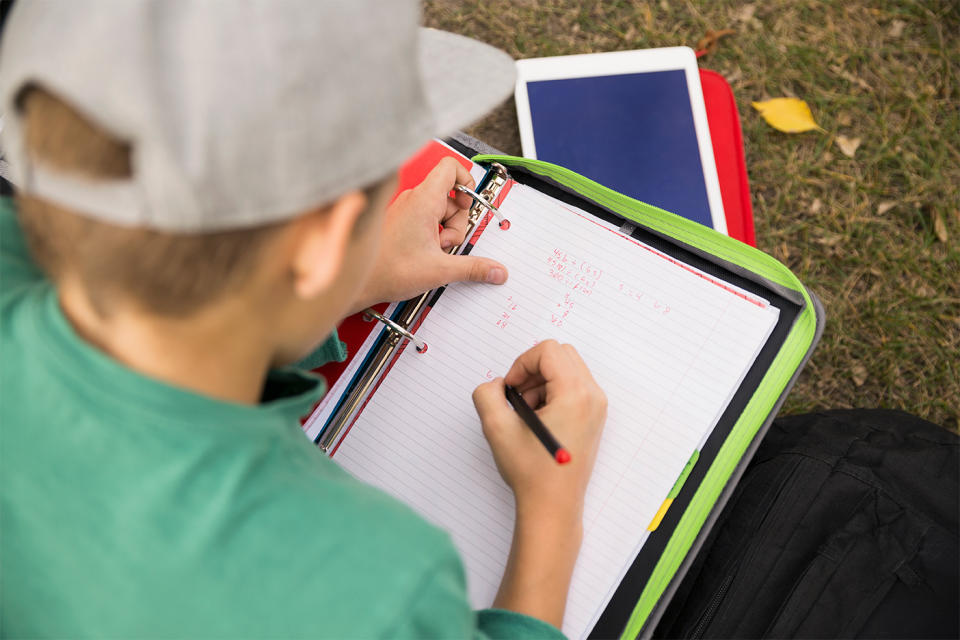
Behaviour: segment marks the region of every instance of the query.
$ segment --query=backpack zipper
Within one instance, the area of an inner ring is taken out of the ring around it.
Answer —
[[[708,606],[694,630],[690,638],[695,640],[702,638],[704,632],[709,624],[712,620],[724,597],[733,579],[734,575],[732,573],[727,575],[717,592],[715,593]]]

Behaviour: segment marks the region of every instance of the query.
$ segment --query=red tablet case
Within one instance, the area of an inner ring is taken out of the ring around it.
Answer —
[[[700,76],[724,210],[729,236],[756,247],[753,218],[740,120],[731,87],[721,75],[711,70],[701,69]]]

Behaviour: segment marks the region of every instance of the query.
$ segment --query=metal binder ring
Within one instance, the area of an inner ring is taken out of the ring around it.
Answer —
[[[412,333],[397,323],[381,314],[371,307],[364,311],[364,316],[368,319],[374,319],[386,325],[388,329],[411,341],[414,345],[418,353],[423,353],[427,351],[427,343],[420,339]]]
[[[478,193],[466,186],[465,185],[457,184],[454,189],[468,195],[485,207],[494,212],[499,212],[499,209]]]
[[[502,226],[506,223],[508,224],[504,216],[500,213],[499,209],[490,202],[483,196],[464,185],[457,184],[454,189],[468,195],[480,204],[492,212],[496,217],[501,225]]]

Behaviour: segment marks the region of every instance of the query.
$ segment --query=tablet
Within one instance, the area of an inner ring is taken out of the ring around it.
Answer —
[[[561,165],[617,191],[727,233],[719,185],[695,53],[688,46],[519,60],[515,95],[523,155]]]

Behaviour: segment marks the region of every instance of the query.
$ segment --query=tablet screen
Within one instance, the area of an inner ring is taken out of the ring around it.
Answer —
[[[713,223],[685,72],[681,69],[638,73],[530,81],[526,84],[537,158],[566,167],[617,191],[711,227]]]

